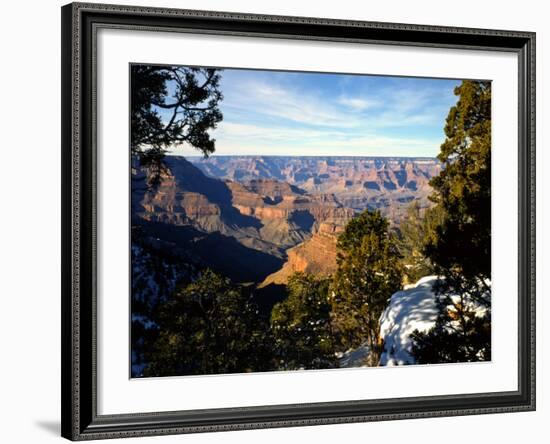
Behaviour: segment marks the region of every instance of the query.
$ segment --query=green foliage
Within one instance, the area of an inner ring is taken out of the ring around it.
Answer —
[[[337,261],[338,267],[331,286],[332,325],[337,335],[341,352],[367,341],[371,351],[368,365],[377,365],[382,346],[379,334],[379,318],[392,294],[401,289],[402,273],[398,252],[394,240],[388,235],[388,221],[377,211],[366,210],[349,222],[345,230],[340,236],[337,243],[338,251]]]
[[[344,255],[360,244],[365,235],[372,232],[381,237],[386,237],[388,232],[389,224],[387,219],[383,217],[379,211],[371,211],[367,209],[358,216],[349,221],[345,228],[344,232],[339,235],[337,246],[340,256]]]
[[[490,329],[491,225],[491,82],[464,81],[454,90],[459,99],[448,115],[445,128],[446,139],[438,157],[444,164],[442,172],[430,182],[435,191],[431,197],[441,217],[425,244],[424,252],[433,264],[438,275],[443,277],[436,286],[439,310],[436,326],[426,334],[415,334],[415,352],[420,360],[433,359],[437,362],[455,362],[459,360],[482,360],[490,356]],[[472,308],[477,306],[486,308],[486,316],[478,318]]]
[[[313,369],[330,368],[335,366],[335,358],[330,321],[330,306],[328,298],[329,280],[302,273],[295,273],[289,279],[287,287],[288,295],[287,299],[275,305],[271,315],[271,326],[279,369]]]
[[[271,347],[265,323],[259,318],[257,308],[251,303],[242,288],[232,284],[230,280],[207,269],[196,281],[177,291],[172,299],[161,306],[158,317],[159,334],[151,350],[145,357],[149,365],[144,371],[145,376],[159,376],[230,373],[268,370],[274,367],[270,353]]]
[[[434,274],[434,268],[431,262],[424,254],[424,248],[427,243],[430,243],[435,235],[435,229],[442,222],[443,215],[440,207],[426,208],[421,208],[419,201],[414,201],[407,210],[406,216],[400,224],[398,228],[398,232],[396,241],[399,252],[402,258],[403,270],[407,283],[415,283],[422,277]]]
[[[131,324],[132,376],[141,376],[140,369],[146,361],[144,353],[155,342],[158,335],[158,327],[155,321],[159,306],[170,297],[178,285],[183,285],[189,282],[189,277],[196,274],[196,268],[191,264],[185,262],[168,250],[153,247],[144,237],[140,226],[134,226],[132,230],[131,255],[132,266],[131,283],[131,292],[132,296],[131,305],[132,320]]]
[[[223,118],[218,106],[223,97],[219,89],[220,74],[219,70],[207,68],[196,68],[176,66],[131,65],[131,153],[140,157],[141,164],[148,166],[158,175],[162,169],[162,159],[168,147],[184,143],[196,148],[206,156],[215,151],[215,140],[210,137],[208,130],[213,129]]]
[[[438,157],[443,163],[444,167],[439,176],[433,178],[431,184],[434,189],[432,198],[443,211],[444,215],[443,219],[436,229],[436,234],[425,247],[425,253],[449,279],[443,285],[442,290],[464,287],[468,288],[474,297],[482,298],[487,289],[483,282],[491,277],[491,88],[490,82],[465,81],[454,91],[459,97],[457,104],[450,109],[445,128],[446,140],[441,146],[441,151]]]
[[[427,332],[420,332],[416,330],[411,336],[413,343],[412,353],[415,357],[418,364],[439,363],[470,362],[491,360],[491,328],[490,315],[477,316],[473,310],[461,305],[458,299],[453,305],[445,305],[445,299],[440,299],[439,318],[434,327]]]

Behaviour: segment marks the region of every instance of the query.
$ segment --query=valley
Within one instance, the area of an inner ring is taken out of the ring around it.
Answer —
[[[257,284],[259,289],[284,285],[291,274],[298,271],[329,276],[336,268],[336,236],[354,216],[364,209],[378,209],[394,224],[398,224],[411,201],[417,200],[421,206],[429,206],[430,180],[442,168],[437,160],[424,158],[314,157],[218,156],[206,158],[166,156],[164,170],[157,185],[147,187],[148,169],[132,168],[132,223],[140,229],[150,246],[162,250],[167,250],[199,268],[212,268],[237,282]]]

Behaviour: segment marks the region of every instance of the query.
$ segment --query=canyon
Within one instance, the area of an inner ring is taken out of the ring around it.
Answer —
[[[265,179],[281,181],[299,188],[310,194],[322,193],[333,196],[342,206],[358,211],[366,209],[378,209],[393,222],[400,222],[409,203],[417,199],[423,207],[428,205],[428,196],[432,191],[428,181],[441,171],[441,164],[436,158],[370,157],[331,156],[327,157],[315,156],[214,156],[208,158],[190,157],[190,161],[207,175],[216,178],[244,183],[254,180]]]
[[[158,184],[148,185],[150,173],[147,168],[132,166],[132,225],[140,228],[143,238],[156,248],[168,250],[200,268],[212,268],[238,282],[255,284],[261,289],[285,284],[292,273],[297,272],[330,275],[336,269],[336,242],[338,234],[355,214],[367,208],[380,210],[394,224],[398,225],[411,201],[417,200],[421,206],[428,206],[431,190],[429,180],[440,172],[441,166],[437,159],[423,158],[324,157],[240,156],[213,156],[207,159],[196,157],[166,156]]]

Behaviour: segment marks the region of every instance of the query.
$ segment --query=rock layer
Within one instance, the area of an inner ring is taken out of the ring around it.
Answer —
[[[260,288],[265,287],[271,284],[279,285],[283,285],[287,283],[290,276],[297,272],[301,272],[311,274],[318,276],[328,276],[335,272],[337,267],[336,258],[337,254],[336,246],[338,233],[344,230],[342,226],[330,223],[324,223],[320,225],[318,232],[309,239],[287,251],[287,260],[280,270],[270,275],[260,284]]]
[[[178,249],[178,243],[183,242],[182,250],[194,251],[194,256],[200,257],[201,263],[226,271],[218,259],[227,252],[220,251],[233,243],[232,249],[247,257],[240,261],[235,257],[231,261],[248,270],[231,270],[231,275],[262,282],[262,286],[286,284],[290,275],[295,272],[303,272],[327,276],[336,270],[336,240],[338,234],[359,210],[378,208],[394,223],[398,223],[412,200],[419,200],[422,205],[428,206],[427,197],[431,192],[429,180],[442,169],[439,162],[433,159],[331,157],[284,157],[236,156],[189,160],[178,156],[166,156],[164,170],[157,185],[147,187],[148,169],[136,167],[132,168],[132,218],[139,225],[140,221],[146,236],[170,242]],[[258,275],[254,261],[261,257],[267,264],[264,272]],[[209,244],[209,252],[197,248]]]
[[[162,172],[159,185],[147,188],[143,185],[148,174],[146,170],[135,170],[133,184],[133,216],[151,222],[182,226],[192,226],[207,233],[217,232],[235,238],[245,246],[284,257],[286,250],[309,238],[325,221],[344,226],[354,215],[354,210],[341,205],[333,195],[324,193],[309,193],[293,185],[271,179],[255,179],[245,183],[208,177],[192,164],[182,157],[166,157],[166,169]]]
[[[427,196],[432,192],[428,181],[442,170],[439,160],[433,158],[331,157],[239,156],[214,156],[207,159],[191,158],[192,162],[206,174],[213,177],[246,183],[257,179],[284,181],[290,186],[295,186],[311,194],[323,194],[332,196],[344,207],[352,208],[358,212],[366,208],[379,209],[394,222],[399,222],[410,202],[416,199],[424,206],[428,205]]]

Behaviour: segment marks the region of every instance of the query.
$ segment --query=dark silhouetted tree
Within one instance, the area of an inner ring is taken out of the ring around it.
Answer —
[[[338,339],[341,351],[356,347],[366,342],[370,349],[368,364],[372,366],[378,365],[382,344],[379,333],[379,318],[392,294],[401,289],[402,273],[399,255],[393,239],[388,233],[388,221],[377,211],[366,210],[349,222],[344,231],[339,237],[337,245],[338,251],[337,260],[338,268],[335,274],[331,288],[332,324]]]
[[[293,369],[312,369],[333,368],[336,363],[330,323],[330,306],[328,298],[329,280],[302,273],[296,273],[290,277],[287,286],[288,298],[274,306],[271,316],[271,327],[279,368],[284,370]]]
[[[464,298],[457,298],[451,305],[443,305],[446,298],[440,298],[438,302],[439,306],[438,318],[434,327],[427,332],[421,332],[417,330],[411,334],[412,342],[412,353],[418,364],[468,362],[490,360],[491,356],[490,340],[491,336],[490,314],[480,316],[479,311],[469,308]],[[465,305],[461,305],[460,300],[464,301]]]
[[[159,334],[151,349],[145,356],[148,365],[144,372],[144,376],[158,376],[231,373],[270,370],[274,365],[271,353],[272,347],[268,333],[268,325],[260,317],[256,306],[250,302],[249,297],[240,286],[233,285],[229,279],[207,270],[194,282],[176,291],[175,295],[160,308],[157,318]]]

